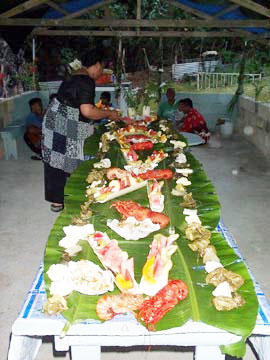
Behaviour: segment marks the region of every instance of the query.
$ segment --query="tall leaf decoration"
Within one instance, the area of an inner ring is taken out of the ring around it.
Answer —
[[[188,298],[179,303],[156,324],[157,331],[180,326],[186,323],[190,319],[203,322],[242,336],[242,340],[236,344],[220,347],[223,352],[233,356],[242,357],[245,350],[245,341],[255,325],[258,308],[258,303],[252,280],[243,261],[241,261],[227,243],[220,233],[215,231],[220,215],[220,205],[214,187],[207,177],[200,163],[187,151],[187,160],[193,170],[190,179],[192,183],[188,188],[196,201],[198,214],[204,226],[208,227],[212,231],[211,244],[215,246],[218,255],[222,263],[227,269],[239,274],[245,279],[244,284],[238,291],[246,302],[244,306],[228,312],[216,310],[211,302],[213,286],[205,284],[206,273],[203,268],[202,260],[188,246],[188,241],[184,235],[185,221],[183,213],[183,209],[180,204],[183,198],[171,195],[171,191],[175,184],[174,180],[166,180],[163,189],[165,197],[165,206],[164,211],[170,219],[170,225],[158,232],[168,235],[169,230],[173,229],[180,235],[177,241],[178,249],[172,256],[173,266],[169,274],[170,278],[181,279],[185,281],[189,289],[189,294]],[[58,217],[49,235],[44,260],[44,278],[48,297],[50,282],[46,272],[51,264],[61,263],[62,259],[63,249],[59,247],[58,243],[64,235],[63,228],[71,223],[72,218],[80,214],[80,204],[85,201],[86,178],[97,159],[84,162],[70,177],[65,188],[65,209]],[[129,256],[134,257],[135,265],[135,277],[138,283],[141,277],[142,271],[154,233],[138,241],[126,241],[106,226],[107,220],[120,217],[116,210],[111,208],[112,200],[102,204],[95,203],[90,206],[93,213],[91,220],[96,230],[106,232],[110,238],[118,240],[121,249],[128,252]],[[62,313],[71,325],[87,319],[98,319],[95,309],[99,296],[89,296],[74,292],[67,297],[68,309]],[[133,200],[144,206],[148,206],[146,188],[141,188],[131,193],[121,196],[120,200]],[[112,141],[108,155],[113,166],[122,167],[125,163],[116,141]],[[76,256],[72,260],[88,259],[102,266],[86,241],[79,241],[83,251]],[[92,135],[86,142],[85,149],[88,155],[96,156],[98,149],[98,139],[102,132],[100,129],[97,134]],[[171,155],[159,164],[159,168],[166,168],[172,161]],[[170,143],[158,144],[171,154],[172,150]],[[115,288],[114,293],[119,292]]]

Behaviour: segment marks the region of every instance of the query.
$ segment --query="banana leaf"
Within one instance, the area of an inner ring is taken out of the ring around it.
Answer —
[[[253,283],[250,277],[245,264],[237,256],[220,233],[216,232],[215,228],[218,223],[220,214],[220,205],[214,187],[207,177],[200,164],[191,154],[187,153],[188,161],[194,171],[190,179],[193,184],[186,189],[192,192],[198,212],[204,226],[208,226],[212,230],[211,242],[215,247],[223,265],[228,269],[241,275],[245,280],[244,284],[238,291],[246,302],[244,306],[228,312],[224,311],[220,312],[215,309],[211,302],[213,286],[205,284],[206,274],[202,266],[202,259],[188,247],[188,241],[183,234],[186,224],[184,220],[183,209],[179,204],[183,201],[182,197],[172,196],[171,191],[175,184],[174,180],[165,181],[163,188],[165,199],[164,213],[171,219],[168,227],[158,232],[167,235],[172,228],[180,235],[177,241],[178,249],[172,257],[173,267],[170,272],[170,278],[184,280],[189,287],[189,296],[169,312],[155,325],[157,331],[180,326],[190,319],[203,322],[242,336],[242,340],[236,344],[221,347],[222,351],[227,354],[238,357],[242,357],[245,350],[245,341],[255,325],[258,309],[258,303]],[[79,215],[81,202],[86,201],[85,192],[87,175],[92,168],[94,159],[83,163],[70,177],[65,188],[65,209],[58,217],[49,235],[44,260],[44,276],[47,294],[49,296],[50,281],[46,273],[51,264],[61,263],[63,250],[57,243],[64,236],[63,227],[69,225],[73,217]],[[96,203],[90,206],[93,213],[91,220],[96,230],[106,232],[110,238],[118,240],[121,249],[128,252],[129,257],[134,257],[135,265],[135,278],[139,282],[154,233],[138,241],[126,241],[107,226],[107,219],[122,218],[111,205],[115,200],[100,204]],[[74,292],[67,297],[68,309],[62,313],[70,324],[89,319],[98,319],[95,309],[98,296],[89,296]],[[116,200],[133,200],[144,206],[148,206],[146,188],[141,188],[131,193],[124,195]],[[88,259],[103,267],[86,241],[80,241],[83,250],[71,260]],[[108,156],[111,160],[113,166],[122,167],[125,163],[117,143],[113,140]],[[96,154],[98,149],[97,134],[87,140],[85,148],[89,154]],[[172,160],[167,158],[159,164],[159,168],[165,168]],[[117,293],[116,288],[113,293]]]

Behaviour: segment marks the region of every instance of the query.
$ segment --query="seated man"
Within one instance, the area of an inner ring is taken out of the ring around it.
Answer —
[[[24,135],[24,139],[26,143],[34,153],[38,154],[31,157],[31,159],[36,160],[41,160],[41,136],[42,122],[44,113],[41,98],[32,98],[29,102],[31,113],[27,117],[25,121],[26,125],[26,131]]]
[[[158,114],[157,112],[158,120],[162,119],[166,119],[171,121],[174,122],[175,114],[175,113],[177,109],[177,103],[175,100],[175,90],[172,88],[168,88],[166,93],[167,101],[163,102],[159,105]]]
[[[178,110],[184,113],[184,117],[182,118],[180,126],[177,127],[178,130],[184,132],[194,133],[198,135],[206,142],[208,141],[210,137],[210,133],[207,126],[206,122],[204,118],[193,106],[192,100],[188,98],[179,101]]]

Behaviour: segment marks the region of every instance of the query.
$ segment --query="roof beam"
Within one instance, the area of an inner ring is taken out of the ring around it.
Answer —
[[[86,8],[80,10],[71,14],[65,16],[57,20],[60,22],[61,22],[64,20],[76,18],[82,16],[82,15],[87,13],[98,8],[105,6],[111,3],[114,0],[105,0],[100,3],[93,5],[90,6]]]
[[[24,12],[34,7],[42,4],[47,2],[47,0],[29,0],[5,12],[0,14],[0,18],[7,18],[12,17],[19,14]]]
[[[193,14],[199,17],[210,21],[214,19],[214,16],[211,16],[206,14],[202,12],[192,8],[188,6],[186,6],[175,1],[171,1],[171,3],[175,6],[183,9],[183,10]],[[244,36],[245,31],[240,29],[241,30],[231,30],[231,32],[235,34],[235,37],[239,36],[242,37]],[[247,1],[245,0],[229,0],[232,2],[236,3],[236,1],[240,1],[242,3]],[[265,42],[266,41],[260,40],[256,40],[259,42],[264,44]],[[246,0],[249,1],[251,0]]]
[[[65,15],[68,15],[69,13],[69,12],[54,2],[50,0],[47,0],[46,2],[49,6],[53,8],[57,11]]]
[[[176,1],[169,1],[172,5],[185,11],[201,18],[203,18],[207,20],[211,20],[212,18],[213,17],[209,15],[201,12],[202,11],[197,10],[186,5],[180,3]]]
[[[240,5],[235,4],[231,4],[233,5],[229,6],[226,8],[220,11],[213,16],[214,19],[218,18],[223,15],[232,11],[240,7],[238,6]]]
[[[240,6],[247,8],[255,12],[270,18],[270,9],[263,6],[257,3],[256,3],[252,0],[229,0],[232,2],[239,5]]]
[[[215,19],[210,21],[196,19],[182,20],[169,20],[165,19],[157,20],[138,20],[134,19],[122,20],[114,20],[109,18],[97,19],[69,19],[59,22],[59,19],[42,19],[20,18],[10,19],[0,18],[0,25],[9,26],[30,26],[63,27],[77,27],[81,26],[90,27],[99,27],[104,28],[106,25],[114,28],[136,27],[141,27],[145,28],[149,27],[158,28],[179,28],[190,27],[194,28],[198,27],[215,28],[222,28],[255,27],[262,27],[268,29],[270,28],[270,20],[219,20]]]
[[[136,16],[137,20],[140,20],[141,18],[141,0],[137,0],[137,9]]]
[[[67,13],[64,17],[58,18],[60,19],[55,20],[56,24],[60,24],[64,21],[78,17],[82,16],[84,14],[103,6],[105,6],[111,3],[113,1],[111,0],[105,0],[101,3],[99,3],[80,10],[76,12],[72,13]],[[39,27],[38,29],[34,29],[31,34],[34,35],[36,31],[40,30]],[[49,26],[54,26],[52,25],[46,25]],[[88,20],[87,20],[88,22],[90,21]],[[1,21],[1,17],[0,19]],[[58,25],[54,25],[56,26]]]
[[[69,12],[63,8],[61,7],[57,4],[50,0],[46,1],[46,4],[53,8],[60,13],[61,13],[66,16],[67,14],[68,16]],[[31,35],[33,32],[32,30]]]
[[[88,36],[121,37],[134,37],[138,36],[136,30],[132,31],[98,31],[76,30],[49,30],[46,29],[37,31],[36,35],[57,36]],[[138,37],[179,37],[179,36],[187,38],[193,37],[193,38],[197,37],[201,38],[202,37],[235,37],[234,33],[227,31],[214,31],[210,32],[202,31],[141,31]],[[261,40],[265,39],[261,35],[259,36],[250,35],[249,33],[245,33],[245,38],[254,40],[260,38]],[[239,35],[239,37],[244,37],[244,35]]]
[[[137,0],[137,4],[136,17],[137,20],[141,20],[141,0]],[[137,27],[137,32],[139,36],[140,28],[141,27]]]

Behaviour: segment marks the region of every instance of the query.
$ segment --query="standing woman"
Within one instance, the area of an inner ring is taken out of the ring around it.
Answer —
[[[95,106],[95,81],[102,73],[104,66],[104,62],[103,53],[96,50],[91,50],[83,55],[81,59],[82,67],[78,70],[68,79],[62,82],[56,97],[50,104],[44,117],[42,129],[43,142],[42,143],[42,154],[44,165],[45,199],[51,203],[51,210],[55,212],[61,211],[64,207],[64,188],[67,178],[77,167],[84,160],[83,149],[84,140],[93,133],[93,126],[90,122],[106,118],[114,120],[118,120],[118,114],[116,111],[97,109]]]

